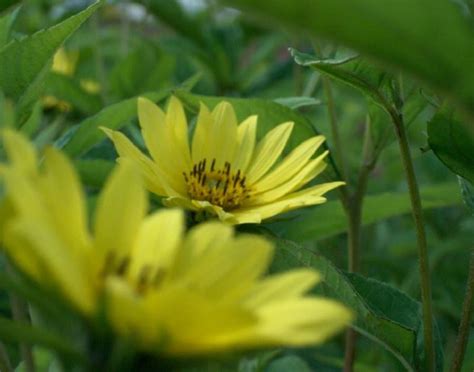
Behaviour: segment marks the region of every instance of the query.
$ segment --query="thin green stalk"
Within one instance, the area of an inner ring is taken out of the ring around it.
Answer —
[[[331,133],[334,145],[336,161],[341,171],[341,174],[344,180],[347,180],[347,165],[345,159],[339,131],[339,126],[337,118],[336,110],[332,88],[330,79],[326,75],[321,75],[321,79],[323,88],[328,111],[329,119],[330,123]],[[313,47],[318,54],[323,58],[322,53],[321,47],[315,42],[313,42]]]
[[[433,319],[431,289],[431,284],[428,255],[426,235],[420,195],[408,142],[403,117],[401,113],[391,110],[391,116],[398,139],[401,156],[409,191],[412,213],[415,225],[417,238],[421,291],[422,305],[423,311],[424,349],[428,365],[427,364],[428,371],[435,372],[435,354],[433,336]]]
[[[470,329],[470,325],[474,306],[474,248],[472,248],[471,253],[468,277],[462,311],[460,324],[459,327],[454,354],[450,371],[453,372],[458,372],[461,370],[465,354]]]
[[[348,272],[358,272],[360,268],[360,251],[361,239],[362,217],[363,200],[367,189],[368,178],[375,164],[375,160],[371,158],[370,127],[370,122],[367,120],[365,131],[363,150],[362,165],[359,174],[355,190],[349,197],[348,207],[346,209],[346,213],[348,221]],[[356,351],[356,345],[357,333],[353,328],[347,330],[346,334],[345,343],[344,372],[351,372],[355,361]]]

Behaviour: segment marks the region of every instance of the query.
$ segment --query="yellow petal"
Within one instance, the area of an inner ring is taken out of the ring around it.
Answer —
[[[3,131],[3,143],[9,160],[13,166],[28,174],[32,174],[36,173],[38,161],[36,151],[32,144],[22,135],[12,130],[7,129]]]
[[[164,352],[173,355],[190,355],[207,354],[225,350],[231,347],[240,346],[243,340],[250,338],[248,334],[254,330],[257,319],[251,313],[237,306],[217,303],[200,294],[181,286],[167,288],[168,289],[146,299],[148,309],[153,310],[155,319],[163,326],[165,336]]]
[[[313,287],[320,279],[320,275],[315,271],[310,269],[302,268],[269,277],[257,284],[247,296],[245,300],[245,306],[248,308],[256,308],[274,301],[281,301],[300,296]]]
[[[210,130],[213,124],[213,119],[209,110],[201,101],[200,105],[200,109],[197,120],[193,136],[192,147],[192,160],[194,164],[196,164],[204,159],[206,159],[210,156],[211,152],[210,147],[208,142]]]
[[[289,211],[306,206],[321,204],[325,202],[326,198],[322,196],[325,193],[344,184],[344,182],[333,182],[319,185],[313,187],[289,194],[283,198],[277,200],[263,205],[258,205],[245,208],[241,208],[237,209],[232,212],[233,216],[238,220],[247,218],[245,216],[256,214],[260,215],[261,219],[266,219],[275,215]]]
[[[183,173],[188,171],[191,165],[186,162],[185,157],[175,145],[175,140],[174,129],[166,124],[166,116],[160,108],[148,99],[142,98],[138,98],[138,105],[139,122],[142,129],[142,134],[146,145],[153,159],[162,173],[166,175],[167,181],[172,188],[180,194],[186,195],[186,186]]]
[[[259,180],[272,166],[281,154],[291,134],[294,123],[288,122],[279,125],[266,134],[264,138],[259,142],[255,150],[255,152],[247,173],[247,178],[248,184],[252,184]]]
[[[225,162],[230,162],[234,159],[234,155],[237,148],[237,140],[238,132],[237,119],[233,108],[231,104],[225,101],[218,104],[213,110],[211,114],[213,119],[213,124],[209,133],[210,137],[209,142],[210,151],[212,148],[212,158],[208,160],[211,161],[215,158],[216,160],[215,166],[219,169],[224,167]]]
[[[52,223],[63,241],[69,248],[78,252],[90,248],[91,240],[87,228],[85,197],[78,176],[69,160],[60,152],[53,148],[49,148],[45,151],[44,170],[44,175],[38,182],[38,186],[41,191],[42,197],[46,210],[50,217]]]
[[[196,260],[211,249],[229,244],[233,235],[233,231],[230,227],[218,222],[207,222],[198,225],[190,230],[186,236],[183,246],[179,251],[172,272],[172,276],[175,278],[183,275],[189,270],[190,270]]]
[[[257,117],[258,116],[254,115],[249,117],[240,124],[238,128],[238,148],[234,159],[232,163],[235,170],[241,170],[244,175],[252,158],[254,151],[256,139]]]
[[[135,246],[133,251],[130,272],[131,277],[135,280],[149,281],[154,279],[158,275],[166,274],[174,263],[181,241],[184,230],[184,215],[182,211],[177,209],[173,210],[163,210],[147,217],[142,223]]]
[[[182,105],[180,101],[175,97],[171,96],[167,109],[166,116],[166,124],[174,134],[174,141],[173,145],[178,149],[180,153],[184,158],[189,168],[191,163],[188,135],[188,126],[186,116]]]
[[[324,157],[328,154],[328,150],[321,155],[317,158],[310,161],[292,178],[288,181],[270,190],[260,193],[253,195],[246,201],[245,206],[258,205],[264,204],[278,199],[286,195],[292,191],[305,179],[308,174],[312,173],[315,169],[319,169],[320,165],[323,161]],[[258,183],[255,187],[258,189]]]
[[[163,176],[153,161],[145,155],[121,132],[111,130],[102,126],[101,128],[112,141],[120,157],[130,159],[140,170],[148,190],[160,196],[169,195],[170,190],[169,186],[162,186],[166,184]],[[165,189],[169,189],[166,192]]]
[[[91,313],[95,308],[96,282],[92,279],[96,273],[91,272],[89,264],[91,257],[84,252],[75,252],[62,242],[54,229],[40,220],[25,217],[17,219],[9,226],[6,235],[6,244],[9,248],[9,252],[13,254],[14,261],[28,274],[51,288],[59,291],[76,306],[86,313]]]
[[[264,340],[266,345],[271,340],[277,345],[301,346],[311,344],[317,344],[325,341],[330,337],[343,330],[343,328],[349,324],[352,318],[351,312],[337,302],[330,300],[315,298],[304,298],[278,302],[273,302],[266,306],[260,307],[257,312],[261,321],[259,324],[259,333]]]
[[[139,228],[147,209],[147,205],[146,194],[142,184],[141,180],[132,164],[128,162],[124,162],[116,167],[103,189],[97,203],[95,219],[95,244],[98,251],[105,256],[111,254],[117,259],[121,259],[128,255],[135,241]]]
[[[324,136],[316,136],[307,140],[294,149],[277,167],[259,181],[255,186],[258,192],[262,192],[275,187],[287,181],[300,171],[307,163],[311,157],[325,140]]]
[[[211,298],[219,302],[230,302],[235,301],[247,291],[252,285],[255,280],[263,274],[268,267],[273,253],[273,247],[271,243],[260,237],[248,235],[243,235],[230,241],[219,244],[214,244],[201,255],[195,258],[195,259],[182,279],[187,284],[186,286]]]
[[[152,349],[156,352],[158,349],[161,331],[162,327],[156,314],[156,310],[152,312],[148,310],[146,304],[141,297],[137,296],[135,292],[126,282],[119,278],[115,277],[109,277],[106,282],[105,288],[106,308],[106,314],[108,319],[118,334],[130,338],[133,342],[137,342],[142,348]]]

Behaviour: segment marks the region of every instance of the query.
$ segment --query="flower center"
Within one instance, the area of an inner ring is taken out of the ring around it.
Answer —
[[[245,181],[245,177],[239,169],[234,173],[229,162],[226,162],[223,169],[218,169],[214,166],[217,160],[213,159],[208,169],[206,159],[205,159],[193,165],[192,171],[188,173],[183,172],[186,183],[189,196],[195,200],[208,201],[213,204],[220,206],[227,210],[233,209],[239,207],[244,200],[248,197],[249,191]]]

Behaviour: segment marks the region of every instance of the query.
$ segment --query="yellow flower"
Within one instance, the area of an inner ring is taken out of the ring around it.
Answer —
[[[300,269],[268,277],[264,276],[272,257],[273,245],[261,237],[249,235],[234,236],[232,228],[216,221],[202,224],[185,233],[184,212],[172,209],[147,215],[147,197],[139,176],[130,162],[122,162],[111,175],[98,200],[91,233],[86,216],[85,201],[77,176],[68,160],[57,150],[47,149],[42,169],[31,172],[31,165],[37,162],[31,147],[17,147],[22,138],[8,132],[6,149],[13,163],[3,169],[7,193],[15,209],[15,215],[6,226],[6,252],[15,265],[41,285],[59,294],[82,313],[91,318],[97,316],[99,304],[104,302],[106,318],[116,333],[131,340],[142,351],[176,356],[205,354],[229,350],[278,345],[306,345],[322,342],[349,323],[351,316],[348,310],[336,302],[306,294],[319,280],[319,274],[309,269]],[[26,155],[24,167],[17,157],[23,151]]]
[[[320,204],[327,200],[322,196],[330,190],[344,184],[340,182],[325,183],[301,189],[324,170],[327,151],[313,159],[313,155],[325,140],[323,136],[312,137],[301,144],[282,160],[278,162],[292,131],[293,122],[282,123],[266,134],[260,142],[256,144],[257,116],[250,116],[239,125],[232,106],[226,102],[219,103],[211,113],[202,103],[190,149],[188,138],[188,126],[182,104],[172,96],[166,114],[149,100],[142,98],[138,99],[138,114],[143,137],[151,159],[136,148],[122,133],[105,128],[103,129],[113,142],[120,157],[130,159],[140,168],[149,190],[157,195],[166,197],[163,204],[171,207],[176,206],[196,211],[205,211],[216,215],[223,221],[230,224],[257,223],[274,215],[305,206]]]

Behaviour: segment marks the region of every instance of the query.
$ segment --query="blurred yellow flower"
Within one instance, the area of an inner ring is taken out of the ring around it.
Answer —
[[[74,76],[76,70],[76,66],[79,58],[79,53],[77,52],[65,51],[67,50],[62,47],[58,49],[53,58],[53,63],[51,69],[52,72],[70,77]],[[55,107],[59,110],[65,112],[70,111],[72,107],[70,103],[50,95],[43,97],[42,101],[44,107],[49,108]],[[100,92],[100,86],[96,81],[89,79],[81,79],[79,83],[82,89],[87,92],[92,94],[96,94]]]
[[[351,312],[336,302],[306,294],[319,279],[318,273],[306,268],[264,277],[272,256],[273,245],[261,237],[249,235],[234,236],[232,228],[219,222],[204,223],[186,233],[183,212],[172,209],[147,215],[147,197],[139,176],[130,162],[122,162],[111,175],[98,200],[92,229],[93,233],[89,231],[85,208],[85,199],[76,174],[68,159],[54,148],[46,151],[42,169],[36,170],[36,152],[18,135],[8,131],[4,137],[11,164],[2,168],[7,194],[15,208],[15,215],[6,226],[5,246],[8,256],[19,268],[42,286],[56,292],[87,316],[96,317],[100,303],[105,303],[105,314],[116,333],[131,340],[140,350],[178,356],[204,354],[223,351],[277,345],[304,345],[320,343],[343,328],[351,319]]]
[[[282,123],[266,134],[260,142],[256,144],[257,116],[251,116],[238,125],[233,106],[226,102],[219,103],[211,113],[202,103],[190,149],[188,138],[188,125],[182,105],[178,99],[172,96],[166,114],[152,102],[143,98],[138,99],[138,114],[143,137],[152,159],[143,154],[121,133],[106,128],[102,128],[114,143],[120,158],[131,159],[141,170],[149,190],[157,195],[165,196],[164,204],[171,207],[181,207],[195,211],[204,211],[216,215],[223,221],[230,224],[257,223],[274,215],[305,206],[319,204],[327,201],[323,196],[326,192],[344,184],[343,182],[332,182],[301,189],[325,169],[326,165],[324,161],[327,151],[314,158],[314,154],[325,140],[324,136],[315,136],[305,141],[279,162],[280,157],[292,131],[293,122]]]

